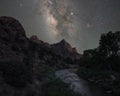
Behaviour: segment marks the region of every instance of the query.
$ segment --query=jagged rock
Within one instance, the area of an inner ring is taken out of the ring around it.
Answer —
[[[34,35],[30,37],[30,40],[35,43],[41,44],[45,43],[43,41],[39,40],[39,38],[35,35]]]
[[[35,86],[36,88],[30,87],[30,91],[27,89],[23,90],[28,94],[28,93],[33,91],[37,92],[41,86],[41,85],[34,84],[34,80],[38,80],[40,83],[41,81],[40,80],[44,80],[44,78],[48,78],[46,77],[48,76],[43,74],[48,74],[44,71],[41,70],[48,70],[50,66],[51,67],[56,70],[57,69],[64,68],[68,68],[68,64],[66,63],[64,58],[68,57],[69,56],[73,59],[79,56],[75,48],[72,48],[71,45],[64,40],[57,44],[54,44],[52,45],[46,42],[44,42],[38,39],[38,37],[34,35],[29,39],[27,38],[24,30],[21,24],[15,19],[11,17],[2,16],[4,17],[0,17],[0,78],[3,78],[3,82],[2,84],[0,80],[0,86],[5,84],[7,84],[6,86],[0,87],[1,89],[12,90],[15,92],[15,91],[11,86],[17,87],[21,87],[23,88],[25,84],[25,88],[29,86],[29,79],[31,83],[31,79],[32,80],[32,84],[30,86]],[[1,95],[2,96],[17,96],[7,91],[9,95]],[[8,89],[8,85],[8,84],[10,85]],[[2,91],[0,91],[0,94],[1,94]],[[39,96],[41,96],[40,93]],[[18,95],[21,96],[23,95]],[[34,95],[37,96],[39,95]],[[44,64],[44,68],[43,66]]]
[[[51,45],[52,48],[55,53],[61,55],[63,57],[67,57],[73,59],[80,59],[81,55],[77,52],[76,48],[72,48],[72,46],[67,42],[63,39],[64,40],[62,40],[59,42],[55,44]]]

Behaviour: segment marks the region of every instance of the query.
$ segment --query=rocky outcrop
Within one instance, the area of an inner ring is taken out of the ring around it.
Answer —
[[[40,87],[41,89],[41,82],[44,82],[48,75],[47,72],[51,68],[54,70],[65,68],[67,68],[69,67],[68,63],[66,63],[64,58],[65,58],[69,55],[71,55],[71,58],[75,58],[73,57],[77,55],[73,55],[74,53],[77,54],[75,49],[73,48],[66,42],[61,41],[58,45],[50,45],[49,43],[39,40],[37,36],[33,36],[29,39],[27,38],[24,30],[22,26],[19,22],[19,21],[11,17],[10,17],[2,16],[4,17],[0,17],[0,96],[34,96],[41,96]],[[56,51],[59,49],[59,52]],[[5,92],[3,91],[4,89],[5,91]],[[61,47],[60,49],[58,48]],[[20,87],[20,91],[19,89]]]
[[[33,35],[30,39],[31,41],[40,45],[44,46],[49,49],[54,53],[64,58],[69,58],[75,60],[82,58],[81,57],[81,55],[77,52],[76,48],[73,48],[69,43],[64,40],[64,39],[59,42],[55,44],[50,44],[46,42],[44,42],[40,40],[39,40],[37,36]]]
[[[21,24],[15,19],[11,17],[10,17],[2,16],[4,17],[0,17],[0,50],[1,48],[0,53],[0,57],[20,57],[24,55],[23,53],[26,51],[29,45],[28,40],[25,34],[25,32]]]
[[[43,44],[44,43],[41,39],[40,41],[39,38],[35,35],[34,35],[30,37],[30,40],[35,43],[39,44]]]
[[[16,87],[24,87],[27,83],[30,80],[27,80],[30,75],[28,71],[32,70],[29,68],[28,70],[28,64],[26,67],[26,62],[24,62],[27,55],[28,51],[27,51],[29,47],[29,39],[26,37],[25,32],[21,24],[15,19],[11,17],[2,16],[4,17],[0,17],[0,72],[2,72],[2,75],[4,79],[4,83],[5,82],[10,85]],[[29,76],[27,75],[28,73],[29,75]],[[29,78],[30,79],[33,77]]]
[[[67,42],[63,39],[63,41],[62,39],[59,43],[53,44],[51,46],[52,48],[55,53],[60,55],[60,56],[64,57],[68,58],[66,57],[73,59],[80,59],[81,55],[77,52],[76,48],[72,48],[72,46]]]
[[[9,41],[14,41],[21,38],[22,37],[26,37],[25,32],[22,26],[20,23],[18,23],[20,22],[15,19],[11,17],[2,16],[4,17],[0,17],[0,39],[3,39]]]

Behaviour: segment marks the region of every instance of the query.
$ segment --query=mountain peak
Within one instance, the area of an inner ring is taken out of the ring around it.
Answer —
[[[57,53],[64,57],[68,57],[74,59],[79,59],[80,58],[80,54],[77,52],[76,48],[74,48],[64,39],[59,42],[55,44],[51,45],[53,50],[57,52],[54,53]]]
[[[61,40],[61,41],[56,44],[67,48],[72,48],[72,46],[64,39]]]
[[[36,43],[40,43],[40,42],[39,38],[35,35],[34,35],[30,37],[30,40]],[[42,42],[42,41],[41,40],[41,42]]]
[[[61,43],[65,43],[66,42],[65,39],[63,39],[59,42]]]

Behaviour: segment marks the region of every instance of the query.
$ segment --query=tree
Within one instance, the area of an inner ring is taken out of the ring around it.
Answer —
[[[102,34],[100,40],[99,47],[100,51],[105,58],[108,58],[112,56],[118,56],[119,55],[120,47],[120,31],[113,33],[111,31],[105,34]]]
[[[110,68],[110,69],[119,70],[120,64],[119,65],[120,61],[120,31],[118,31],[114,33],[110,32],[106,33],[107,34],[102,34],[100,39],[99,48],[99,52],[100,56],[104,59],[102,59],[103,63],[107,64],[103,66],[106,66]]]

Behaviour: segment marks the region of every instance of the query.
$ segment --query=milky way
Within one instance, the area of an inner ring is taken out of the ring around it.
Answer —
[[[41,12],[44,14],[44,18],[48,27],[52,29],[52,33],[50,33],[57,37],[62,36],[64,38],[68,37],[72,37],[73,35],[74,30],[73,17],[74,13],[70,10],[72,8],[70,8],[68,0],[44,0],[43,3],[43,7],[44,11]]]
[[[0,16],[10,16],[15,18],[19,20],[25,29],[26,31],[27,36],[38,35],[39,39],[52,44],[53,43],[59,42],[60,40],[64,38],[66,40],[71,44],[78,49],[79,52],[83,52],[83,50],[91,48],[95,48],[98,46],[100,37],[101,34],[106,32],[111,31],[115,32],[120,30],[120,0],[0,0]]]

